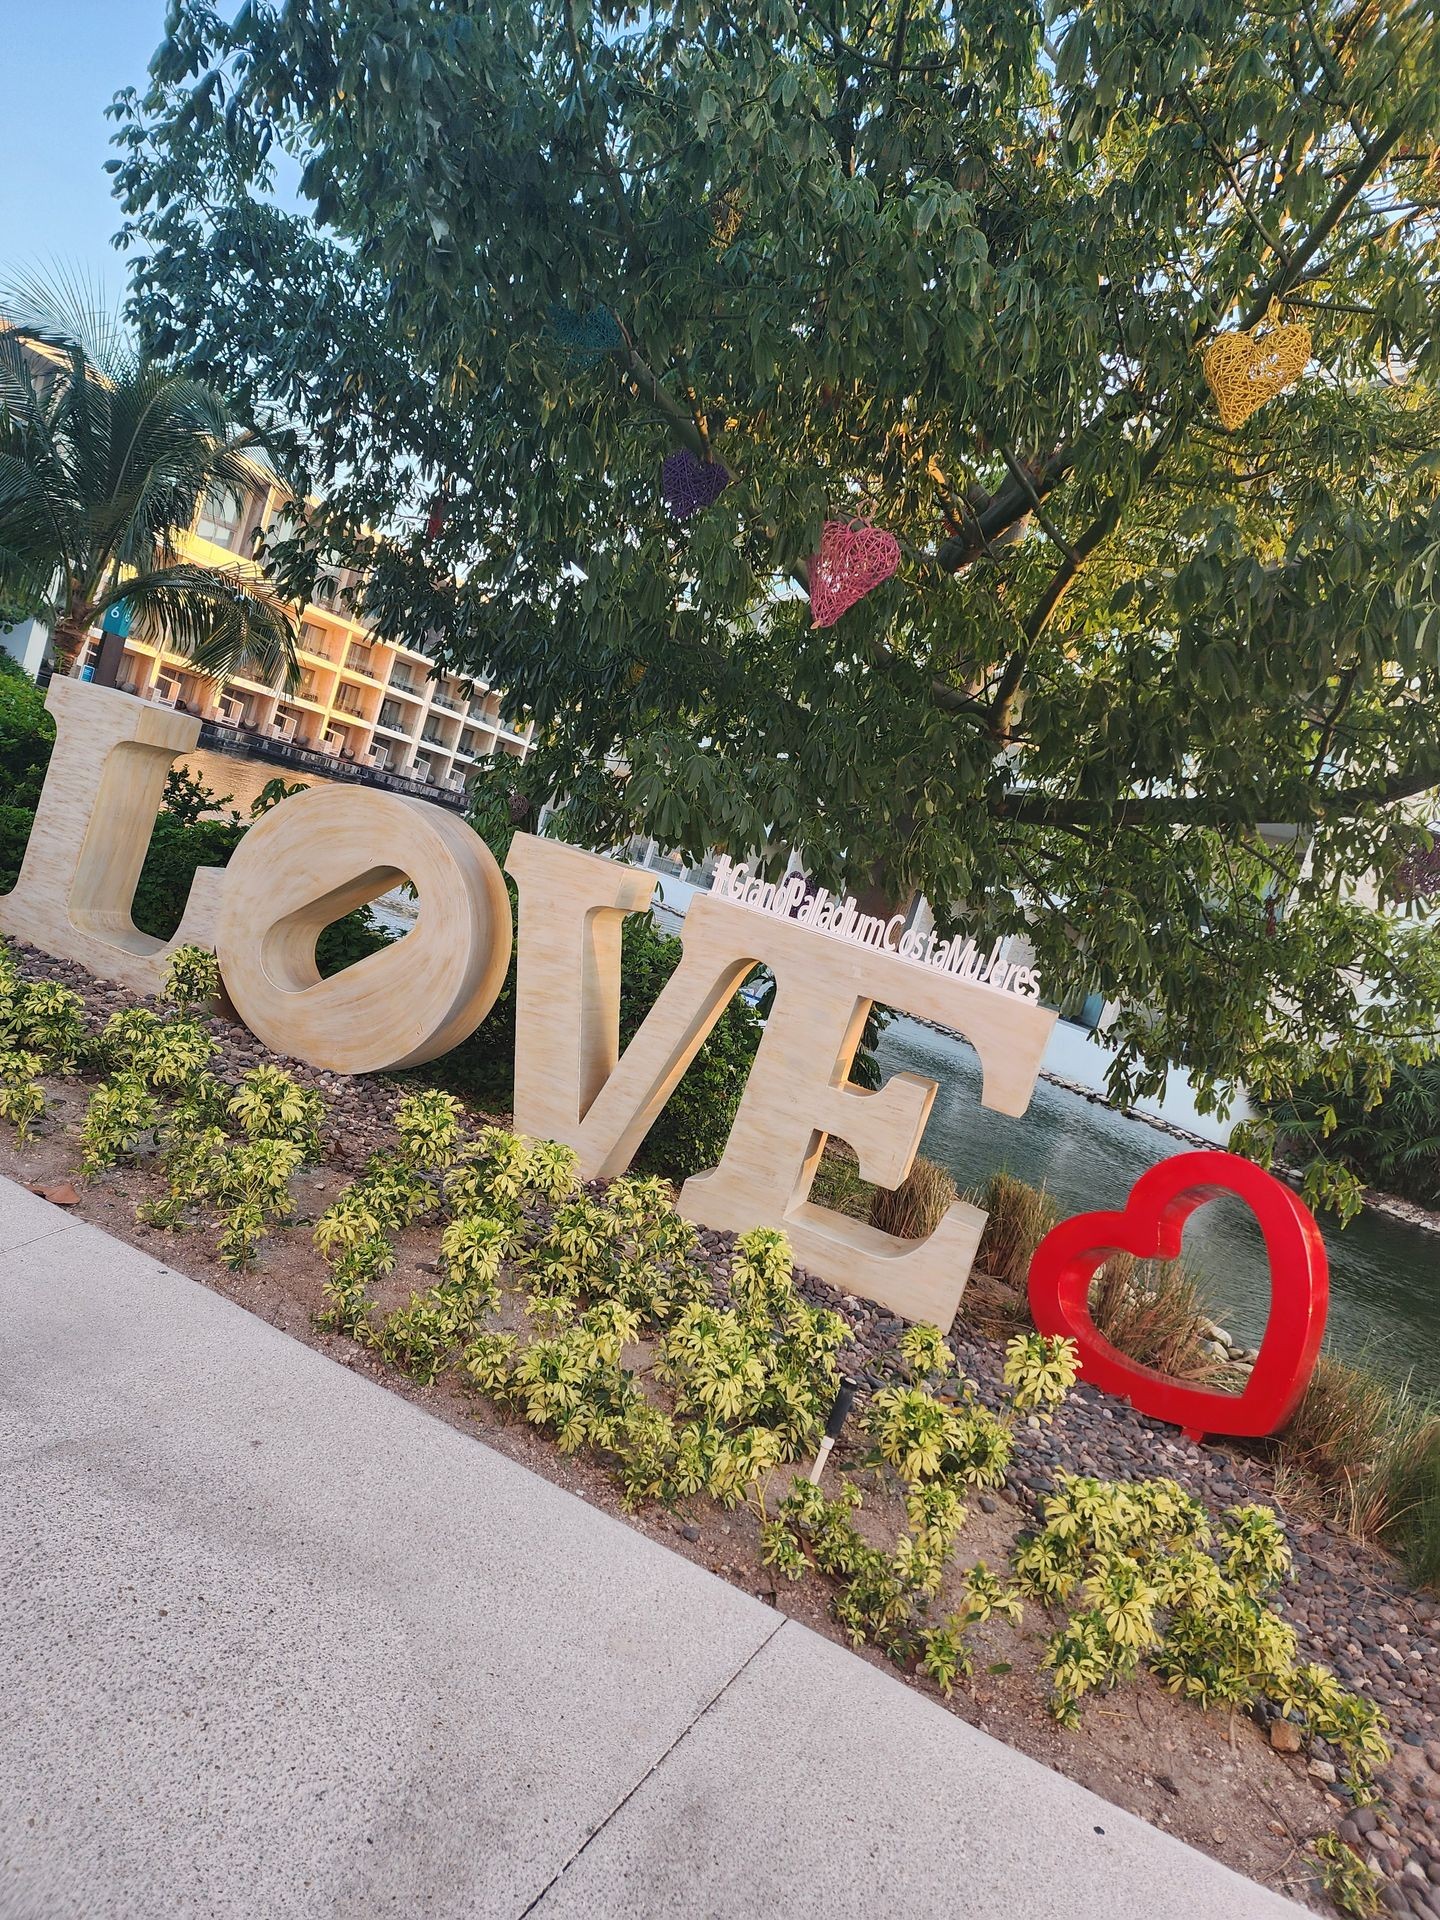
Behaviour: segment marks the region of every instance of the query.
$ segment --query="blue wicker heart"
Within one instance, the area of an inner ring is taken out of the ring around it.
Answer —
[[[599,306],[582,315],[574,314],[559,306],[551,306],[547,330],[568,358],[581,363],[592,363],[623,345],[623,335],[614,314],[606,307]]]

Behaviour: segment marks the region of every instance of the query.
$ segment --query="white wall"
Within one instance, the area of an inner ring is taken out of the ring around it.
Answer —
[[[0,627],[0,649],[16,660],[32,677],[36,676],[43,661],[49,637],[48,630],[35,620],[26,620],[11,628]]]

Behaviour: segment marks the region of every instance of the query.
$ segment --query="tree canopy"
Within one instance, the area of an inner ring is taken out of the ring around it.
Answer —
[[[1102,0],[1046,13],[1022,0],[658,0],[644,8],[570,0],[247,0],[230,23],[202,0],[174,0],[148,91],[119,97],[116,177],[148,344],[286,423],[297,478],[326,502],[305,533],[368,559],[370,609],[397,630],[433,631],[448,665],[487,667],[539,720],[541,748],[522,777],[569,794],[572,834],[605,845],[638,828],[684,850],[798,847],[819,882],[928,898],[981,933],[1028,929],[1050,993],[1083,984],[1121,1002],[1115,1090],[1152,1091],[1176,1059],[1217,1089],[1242,1078],[1264,1094],[1314,1070],[1377,1085],[1389,1059],[1434,1047],[1440,977],[1434,937],[1368,903],[1427,842],[1424,795],[1440,783],[1440,402],[1435,391],[1440,33],[1432,10],[1356,0]],[[1222,429],[1200,362],[1209,342],[1272,321],[1311,328],[1309,368],[1235,432]],[[812,628],[805,587],[824,521],[867,517],[899,539],[899,570],[830,627]],[[725,463],[732,484],[684,524],[666,514],[659,467],[678,448]],[[310,564],[293,540],[276,563]]]

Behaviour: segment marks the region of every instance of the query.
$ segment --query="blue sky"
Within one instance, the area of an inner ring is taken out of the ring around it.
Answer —
[[[163,36],[165,0],[0,0],[0,281],[15,269],[43,268],[54,260],[100,279],[118,301],[124,287],[124,259],[108,243],[121,221],[103,168],[112,126],[103,111],[119,86],[144,84],[149,58]]]

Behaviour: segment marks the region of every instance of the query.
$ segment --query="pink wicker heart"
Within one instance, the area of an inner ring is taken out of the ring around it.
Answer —
[[[812,559],[810,569],[810,598],[813,628],[827,627],[896,571],[901,554],[896,536],[867,522],[829,521],[825,522],[819,551]]]

